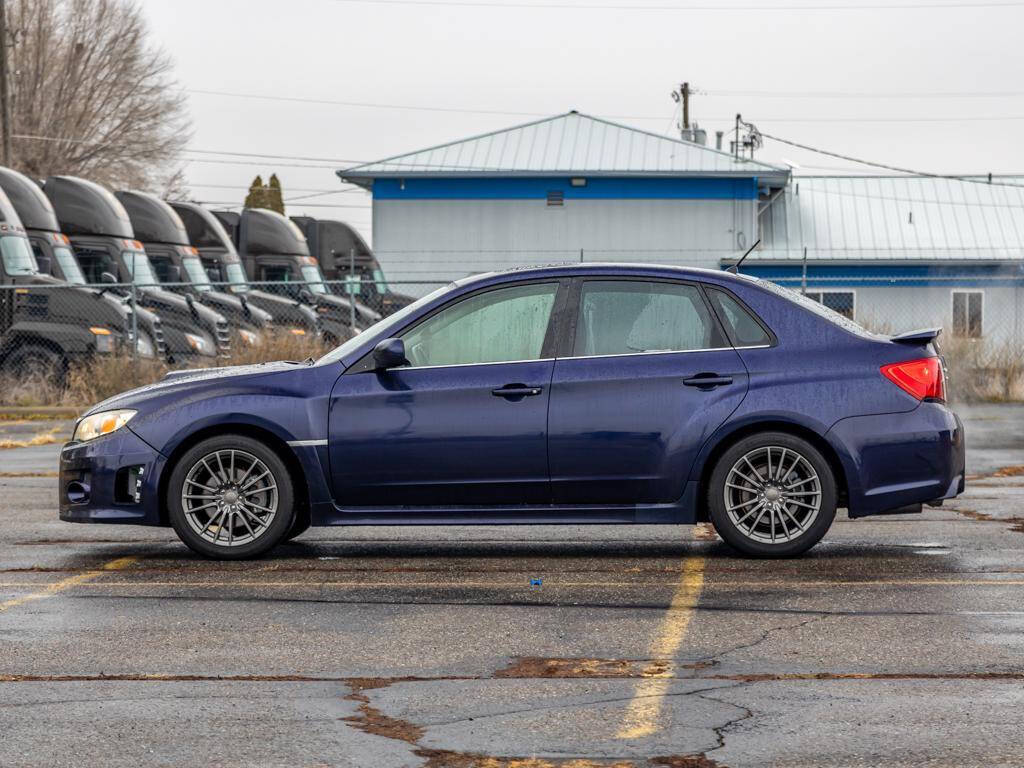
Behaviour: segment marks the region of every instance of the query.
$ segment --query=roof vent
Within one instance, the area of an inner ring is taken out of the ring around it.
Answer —
[[[560,190],[549,190],[547,193],[547,206],[563,206],[564,202],[564,191]]]

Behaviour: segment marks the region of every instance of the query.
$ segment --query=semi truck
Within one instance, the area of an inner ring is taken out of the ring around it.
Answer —
[[[134,339],[134,353],[145,358],[163,358],[166,352],[160,320],[156,314],[139,306],[133,310],[124,297],[106,290],[88,287],[71,249],[69,238],[61,231],[54,209],[38,184],[30,178],[10,168],[0,167],[0,187],[11,202],[24,228],[34,255],[40,276],[34,280],[35,284],[64,284],[68,287],[49,289],[50,301],[61,316],[83,328],[119,326],[123,328],[129,350]],[[55,283],[45,277],[56,278]]]
[[[410,296],[394,292],[390,289],[382,268],[369,246],[357,231],[343,221],[319,219],[306,216],[292,216],[291,219],[305,235],[310,253],[318,259],[323,273],[329,281],[346,281],[335,285],[347,295],[354,295],[359,301],[386,316],[411,303],[414,299]]]
[[[190,245],[196,249],[206,273],[213,282],[224,284],[230,291],[248,303],[270,313],[275,328],[282,329],[295,335],[319,335],[320,331],[317,313],[308,305],[299,300],[286,296],[259,290],[250,285],[245,271],[231,238],[217,217],[201,205],[189,202],[168,202],[181,219],[186,229]]]
[[[0,365],[5,373],[16,376],[21,381],[45,380],[63,386],[70,365],[94,356],[121,351],[130,343],[128,317],[117,305],[75,288],[67,288],[62,282],[40,272],[27,235],[20,219],[6,193],[0,190]]]
[[[135,303],[156,313],[160,317],[169,363],[213,362],[218,358],[230,358],[231,336],[227,321],[221,314],[192,300],[161,289],[141,242],[136,239],[127,212],[111,191],[93,182],[70,176],[51,176],[46,179],[43,188],[55,211],[62,232],[68,235],[76,260],[88,284],[98,285],[135,297]]]
[[[299,228],[286,217],[268,209],[246,208],[239,212],[213,211],[233,240],[249,280],[258,283],[276,284],[265,286],[309,304],[318,314],[325,339],[332,344],[340,343],[380,320],[381,314],[345,296],[334,295],[328,289],[316,258],[311,256],[304,236]]]
[[[188,234],[180,217],[168,204],[156,196],[136,191],[119,191],[114,195],[124,207],[129,216],[136,239],[141,241],[156,275],[165,289],[199,301],[215,310],[226,318],[232,329],[245,344],[252,346],[259,345],[271,324],[271,315],[258,307],[250,306],[243,298],[216,290],[202,265],[197,249],[190,244]]]

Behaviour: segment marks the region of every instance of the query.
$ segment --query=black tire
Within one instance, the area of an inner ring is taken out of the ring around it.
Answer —
[[[287,467],[276,452],[260,441],[243,435],[226,434],[201,441],[184,453],[175,464],[169,481],[166,500],[169,520],[181,540],[195,552],[210,558],[232,560],[256,558],[284,540],[296,521],[293,486]],[[186,479],[191,490],[214,489],[201,495],[215,500],[183,498]],[[201,510],[199,505],[220,504],[209,510]],[[272,517],[256,508],[274,509]],[[208,516],[220,514],[224,510],[220,523]],[[234,543],[236,534],[244,543]],[[185,504],[195,505],[186,513]],[[248,466],[251,475],[242,475]],[[266,516],[270,521],[260,527]],[[260,477],[253,486],[252,477]],[[263,467],[269,474],[262,477]],[[211,483],[221,483],[215,489]],[[256,460],[250,466],[250,457]],[[215,533],[216,541],[209,537]]]
[[[835,519],[837,498],[835,478],[828,462],[817,448],[804,439],[782,432],[763,432],[742,439],[722,453],[712,471],[707,491],[710,519],[719,535],[732,547],[747,555],[765,558],[791,557],[804,553],[820,541]],[[817,509],[813,513],[806,507],[817,502]],[[740,482],[726,485],[730,478]],[[773,451],[778,465],[772,465]],[[786,476],[786,468],[791,465],[793,469]],[[785,527],[785,541],[781,531]]]
[[[16,374],[21,381],[40,381],[51,382],[61,389],[66,385],[67,371],[67,364],[62,353],[42,345],[29,343],[18,347],[5,357],[3,366],[6,371]]]

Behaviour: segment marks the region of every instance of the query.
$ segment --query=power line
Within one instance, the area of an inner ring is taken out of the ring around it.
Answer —
[[[835,158],[905,174],[921,177],[934,178],[955,179],[966,182],[997,186],[1022,188],[1024,185],[964,177],[958,177],[915,170],[862,159],[818,148],[762,132],[760,132],[761,136],[791,146]]]
[[[933,91],[882,92],[872,91],[769,91],[747,90],[697,90],[698,94],[704,96],[738,96],[760,98],[874,98],[882,99],[897,98],[901,99],[910,98],[1007,98],[1024,96],[1024,91],[949,91],[945,92]]]
[[[1023,0],[986,0],[982,2],[934,2],[914,3],[900,2],[851,5],[832,3],[820,3],[813,5],[795,4],[733,5],[636,5],[550,2],[538,3],[525,3],[502,0],[495,2],[475,2],[471,0],[330,0],[335,3],[390,6],[456,7],[482,9],[543,10],[613,10],[678,12],[695,11],[731,12],[778,11],[858,11],[936,9],[971,9],[1017,7],[1024,5]]]
[[[319,195],[347,194],[360,193],[366,194],[368,191],[362,188],[336,189],[310,188],[300,188],[288,186],[289,192],[304,193],[315,193]],[[202,183],[190,181],[187,186],[208,189],[243,190],[244,191],[250,189],[249,185],[214,184]]]

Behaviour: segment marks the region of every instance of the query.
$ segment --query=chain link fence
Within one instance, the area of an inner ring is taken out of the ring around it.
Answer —
[[[315,357],[455,278],[485,270],[463,269],[460,275],[444,269],[432,279],[421,272],[384,278],[380,271],[347,274],[344,279],[303,281],[71,285],[52,281],[0,286],[0,405],[31,406],[55,405],[86,406],[121,390],[158,380],[170,368],[218,366]],[[770,267],[755,265],[748,271],[808,296],[877,333],[890,334],[925,327],[942,326],[941,348],[947,364],[951,394],[961,400],[1020,399],[1024,394],[1024,276],[956,274],[905,276],[772,275]]]

